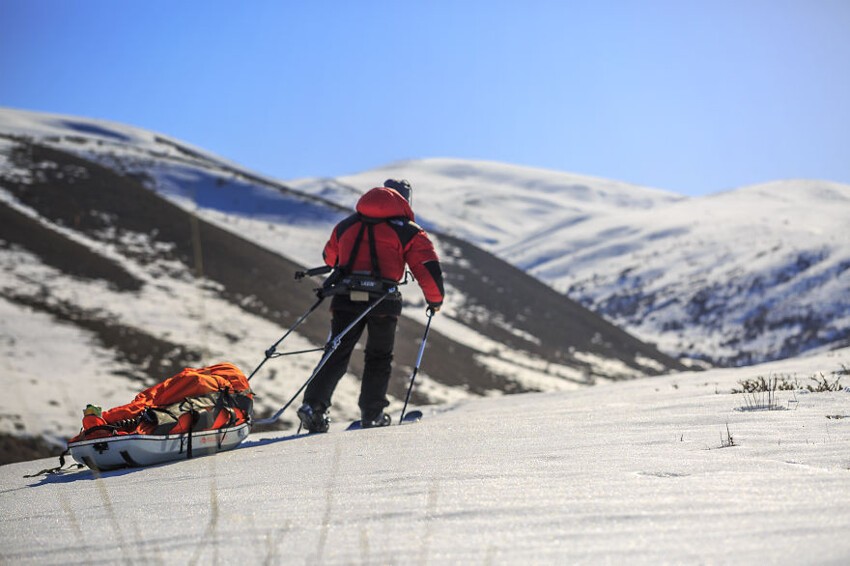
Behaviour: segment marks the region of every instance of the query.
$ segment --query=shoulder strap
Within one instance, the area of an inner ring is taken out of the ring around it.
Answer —
[[[362,221],[351,251],[347,264],[344,266],[343,271],[346,275],[351,273],[356,259],[357,253],[361,244],[366,226]]]
[[[374,233],[374,228],[375,222],[369,222],[362,218],[360,219],[361,224],[351,251],[349,259],[346,265],[343,269],[346,274],[352,273],[354,264],[365,232],[368,228],[370,252],[372,268],[371,276],[381,279],[381,276]]]
[[[376,242],[374,232],[374,224],[368,224],[369,239],[372,268],[372,276],[380,279],[381,275],[376,246]]]

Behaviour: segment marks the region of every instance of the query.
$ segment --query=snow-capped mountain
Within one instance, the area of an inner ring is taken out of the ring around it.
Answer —
[[[319,282],[294,282],[291,275],[298,269],[316,265],[332,225],[349,213],[352,202],[312,195],[264,177],[166,136],[107,122],[0,109],[0,355],[4,361],[3,384],[9,393],[0,402],[0,432],[67,437],[78,430],[80,409],[92,401],[106,407],[125,403],[141,389],[186,367],[231,360],[248,373],[262,360],[264,351],[315,301],[312,290]],[[680,363],[641,342],[518,269],[456,236],[434,233],[445,266],[448,300],[433,327],[412,402],[422,405],[493,394],[572,389],[599,381],[635,378],[683,368]],[[253,382],[261,416],[282,406],[309,375],[319,355],[275,358]],[[424,302],[414,283],[404,288],[407,306],[397,339],[395,376],[390,391],[397,405],[403,396],[424,328]],[[286,340],[285,352],[319,347],[327,340],[328,316],[321,310]],[[344,419],[356,414],[357,379],[345,379],[335,397],[337,418]],[[362,361],[355,355],[350,371],[359,375]]]
[[[401,162],[337,179],[301,179],[286,181],[289,186],[339,202],[353,203],[364,189],[380,184],[388,177],[401,177],[410,179],[414,186],[413,199],[417,213],[429,227],[459,237],[496,252],[521,242],[533,241],[542,229],[575,222],[577,218],[605,215],[616,210],[644,210],[685,199],[679,195],[623,183],[579,175],[484,161],[434,158]]]
[[[495,163],[445,159],[430,159],[392,164],[383,168],[336,179],[300,179],[287,184],[305,191],[351,203],[360,188],[381,182],[384,178],[403,176],[413,181],[416,209],[429,225],[473,242],[572,298],[671,355],[725,365],[747,364],[850,344],[850,238],[846,227],[850,212],[850,185],[808,180],[774,182],[698,198],[688,198],[656,190],[580,176]]]

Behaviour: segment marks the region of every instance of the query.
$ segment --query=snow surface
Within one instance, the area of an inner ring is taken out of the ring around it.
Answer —
[[[252,435],[239,449],[219,455],[150,468],[98,473],[86,470],[39,478],[21,477],[55,464],[54,459],[0,466],[0,562],[9,564],[136,563],[401,564],[725,563],[847,564],[850,552],[850,387],[833,392],[778,391],[775,410],[746,410],[752,399],[729,392],[742,381],[760,376],[807,383],[811,375],[841,372],[847,385],[850,348],[834,352],[751,367],[672,375],[564,392],[468,400],[432,409],[418,425],[345,433],[338,422],[327,435],[295,437],[272,433]]]

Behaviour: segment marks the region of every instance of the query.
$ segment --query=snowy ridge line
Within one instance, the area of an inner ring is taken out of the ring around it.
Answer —
[[[659,344],[664,352],[703,363],[740,364],[795,355],[830,343],[834,346],[850,343],[839,321],[850,318],[846,289],[850,288],[850,242],[843,236],[844,212],[850,205],[850,185],[821,181],[778,181],[688,200],[663,194],[627,204],[610,197],[603,187],[585,187],[585,193],[596,195],[597,200],[571,198],[569,177],[550,174],[551,186],[518,181],[517,186],[502,184],[506,165],[445,159],[407,161],[332,181],[361,187],[382,176],[406,175],[413,179],[417,213],[448,233],[458,233],[648,342]],[[289,182],[294,187],[317,194],[333,188],[323,179],[302,179]],[[714,297],[730,297],[726,306],[710,301]],[[802,332],[815,338],[801,342],[793,337]],[[634,186],[637,195],[654,195]],[[352,194],[336,193],[339,198],[353,199]],[[534,222],[515,221],[534,217]],[[564,193],[555,198],[559,186]]]
[[[144,173],[152,161],[163,160],[204,169],[215,174],[228,174],[302,198],[333,209],[346,210],[333,201],[312,195],[294,191],[278,180],[252,172],[237,164],[203,149],[163,134],[108,121],[85,118],[77,118],[0,108],[0,127],[6,132],[0,132],[2,137],[27,136],[41,143],[76,154],[84,158],[112,165],[115,159],[129,172]],[[121,161],[129,156],[150,160],[148,164],[134,164]],[[69,134],[67,128],[69,122],[81,130]],[[96,147],[86,148],[80,146],[90,142]],[[120,151],[110,153],[110,149]],[[51,119],[56,125],[49,123]]]

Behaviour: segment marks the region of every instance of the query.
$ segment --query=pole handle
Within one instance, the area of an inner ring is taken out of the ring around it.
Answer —
[[[294,277],[297,281],[309,276],[323,275],[332,271],[333,267],[325,265],[320,267],[313,268],[302,271],[295,271]]]

